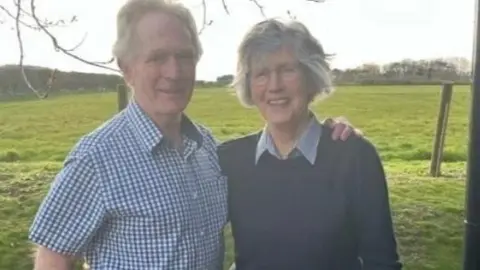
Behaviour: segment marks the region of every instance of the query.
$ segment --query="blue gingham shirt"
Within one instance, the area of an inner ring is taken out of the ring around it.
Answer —
[[[310,112],[310,117],[308,125],[306,129],[299,138],[293,150],[288,156],[288,158],[294,158],[302,155],[313,165],[315,162],[317,153],[317,149],[322,132],[322,127],[318,119],[313,112]],[[280,154],[279,154],[271,137],[266,128],[264,128],[258,141],[256,149],[256,156],[255,161],[257,164],[262,154],[267,151],[272,155],[280,159]]]
[[[63,168],[56,177],[34,220],[29,233],[29,240],[63,254],[84,256],[92,270],[149,269],[215,270],[222,269],[223,257],[223,229],[227,219],[227,180],[221,175],[216,152],[217,143],[209,132],[201,126],[193,124],[185,115],[182,122],[182,132],[184,136],[184,149],[182,154],[168,146],[168,141],[161,136],[160,132],[134,100],[121,112],[97,129],[82,138],[68,155]]]

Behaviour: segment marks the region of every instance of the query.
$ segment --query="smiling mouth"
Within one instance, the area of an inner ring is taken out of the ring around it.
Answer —
[[[162,93],[172,95],[180,94],[181,92],[182,91],[174,90],[166,90],[158,89],[155,91]]]
[[[267,103],[269,105],[276,106],[285,105],[289,103],[290,99],[286,98],[280,98],[276,99],[268,100]]]

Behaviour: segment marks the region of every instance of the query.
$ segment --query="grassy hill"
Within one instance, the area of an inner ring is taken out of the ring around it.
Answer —
[[[455,87],[447,134],[442,177],[433,179],[427,175],[438,110],[440,86],[366,86],[362,87],[340,87],[333,97],[315,105],[314,109],[320,117],[343,115],[363,131],[377,147],[384,162],[388,176],[396,231],[398,236],[402,258],[408,270],[445,269],[460,269],[462,257],[464,190],[468,114],[470,104],[468,86]],[[54,175],[61,166],[61,162],[72,146],[84,133],[88,132],[116,113],[116,95],[112,93],[96,93],[52,98],[47,100],[0,103],[0,229],[0,269],[31,269],[30,247],[26,241],[26,234],[32,218]],[[221,140],[249,133],[262,127],[262,121],[255,111],[242,108],[232,93],[223,89],[197,90],[187,113],[193,118],[210,127],[216,136]],[[232,261],[232,240],[228,235],[228,249],[227,264]]]

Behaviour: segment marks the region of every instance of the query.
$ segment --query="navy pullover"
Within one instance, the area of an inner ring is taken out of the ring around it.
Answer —
[[[365,138],[352,136],[346,141],[332,141],[329,127],[323,126],[323,132],[318,146],[315,164],[311,165],[303,156],[285,160],[280,160],[265,151],[255,166],[255,150],[260,133],[225,142],[219,148],[220,163],[224,174],[228,177],[229,193],[229,214],[234,238],[237,270],[398,270],[402,267],[397,254],[397,247],[392,224],[386,180],[381,162],[375,149]]]

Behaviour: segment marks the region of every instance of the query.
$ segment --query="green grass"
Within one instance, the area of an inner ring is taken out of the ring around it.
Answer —
[[[374,141],[385,160],[399,159],[404,160],[428,160],[430,156],[439,102],[439,87],[393,87],[346,87],[338,89],[334,96],[324,102],[317,104],[314,109],[320,116],[334,116],[343,115],[360,128]],[[0,161],[61,161],[72,145],[81,135],[91,130],[114,114],[116,110],[115,95],[111,93],[60,97],[43,101],[32,101],[5,103],[0,103]],[[261,120],[255,110],[246,110],[237,103],[234,94],[227,94],[222,90],[203,90],[196,94],[188,111],[191,116],[210,127],[218,138],[224,139],[246,134],[261,127]],[[466,128],[469,102],[467,88],[462,86],[455,89],[450,118],[444,158],[448,161],[464,161],[466,157]]]
[[[343,115],[363,131],[377,147],[384,161],[388,176],[395,226],[399,242],[402,260],[408,270],[445,269],[460,269],[462,257],[464,190],[468,114],[470,103],[469,88],[465,86],[455,87],[445,145],[445,162],[442,166],[443,176],[435,179],[428,177],[429,160],[436,123],[441,86],[377,86],[373,87],[340,87],[332,97],[315,105],[314,109],[320,117]],[[27,101],[0,103],[0,229],[0,269],[32,269],[31,248],[27,241],[27,231],[38,206],[48,188],[54,174],[60,169],[62,160],[79,137],[88,132],[113,115],[116,110],[116,95],[111,93],[58,97],[41,101]],[[188,111],[189,115],[211,128],[215,135],[222,140],[246,134],[261,128],[262,122],[255,110],[242,109],[233,94],[222,89],[197,90]],[[232,261],[232,240],[227,229],[227,264]]]

